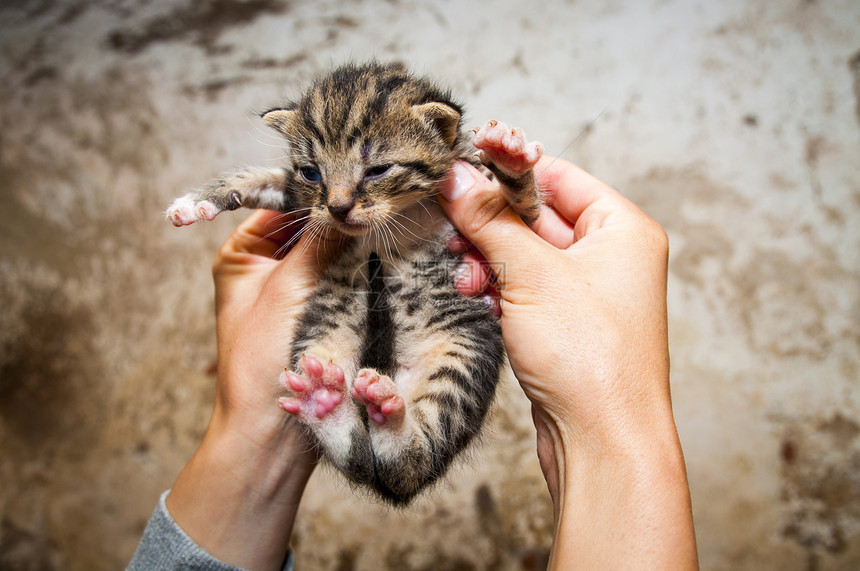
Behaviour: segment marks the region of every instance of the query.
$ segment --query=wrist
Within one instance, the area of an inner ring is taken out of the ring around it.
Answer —
[[[257,422],[253,423],[248,417],[238,415],[227,419],[218,413],[217,406],[198,452],[202,459],[213,466],[222,468],[225,476],[244,486],[250,499],[256,499],[263,504],[269,505],[281,503],[287,505],[297,501],[316,464],[317,457],[312,444],[308,440],[295,418],[282,412],[273,401],[271,407],[273,411],[258,415]]]
[[[281,415],[278,419],[264,417],[252,426],[237,427],[235,422],[219,412],[218,405],[201,445],[179,475],[166,501],[168,511],[180,527],[202,548],[216,558],[230,564],[251,569],[279,569],[286,554],[294,520],[304,488],[315,466],[316,455],[292,417]]]
[[[551,568],[570,568],[571,562],[576,561],[580,568],[696,568],[696,553],[690,500],[683,455],[668,401],[667,406],[647,417],[647,421],[610,419],[606,424],[583,431],[564,425],[547,432],[556,435],[553,444],[556,459],[551,471],[558,477],[557,492],[553,496],[555,511],[555,533]],[[611,549],[603,549],[607,544],[600,536],[610,529],[618,536]]]

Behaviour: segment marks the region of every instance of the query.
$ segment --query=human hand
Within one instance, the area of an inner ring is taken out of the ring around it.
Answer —
[[[493,314],[500,318],[501,312],[499,303],[500,298],[497,286],[495,273],[490,269],[489,265],[481,252],[471,243],[458,233],[451,238],[448,243],[448,249],[452,253],[461,255],[460,263],[455,273],[455,288],[460,294],[468,296],[480,296],[492,309]]]
[[[295,226],[282,213],[257,211],[238,227],[219,250],[213,266],[218,344],[218,372],[215,406],[203,443],[179,476],[166,501],[172,517],[195,542],[218,559],[237,566],[254,569],[281,568],[301,495],[318,458],[294,417],[283,413],[277,406],[277,398],[285,392],[277,381],[289,359],[293,335],[304,301],[314,289],[322,267],[337,247],[334,243],[303,238],[281,259],[276,259],[295,235]]]
[[[490,260],[489,267],[497,267],[503,333],[511,365],[527,394],[534,404],[563,425],[600,428],[605,403],[624,404],[632,391],[655,390],[629,384],[631,370],[658,380],[665,397],[668,392],[668,356],[665,301],[667,244],[666,233],[628,200],[567,162],[544,158],[536,168],[546,204],[531,232],[520,222],[493,185],[471,166],[461,162],[457,176],[475,185],[466,198],[442,202],[453,222]],[[471,285],[487,283],[481,271],[489,265],[477,263]],[[595,382],[596,373],[610,378]]]
[[[280,427],[288,419],[287,427],[292,427],[294,419],[273,405],[284,390],[277,381],[290,359],[294,333],[306,299],[314,292],[322,268],[336,248],[336,243],[329,241],[312,242],[303,237],[291,250],[286,247],[297,235],[299,227],[282,213],[261,210],[255,212],[233,232],[218,252],[212,268],[215,285],[215,306],[218,342],[218,380],[214,416],[230,420],[244,437],[252,440],[260,438],[260,422]]]
[[[453,222],[467,240],[474,244],[497,271],[502,330],[511,367],[532,405],[538,439],[538,454],[556,509],[556,541],[553,551],[553,563],[572,562],[564,556],[574,551],[582,564],[615,561],[626,568],[618,554],[665,555],[664,559],[642,558],[636,564],[654,568],[676,567],[679,553],[687,564],[696,559],[684,465],[671,411],[666,308],[667,236],[663,229],[619,193],[567,162],[545,157],[535,168],[545,201],[540,217],[530,230],[508,206],[497,187],[469,164],[458,163],[442,191],[440,201]],[[616,537],[615,552],[600,551],[609,537]],[[618,542],[619,533],[637,542],[626,547]],[[658,539],[653,530],[661,521],[666,525]],[[655,549],[654,542],[671,545],[671,551]],[[688,548],[679,550],[667,537]]]

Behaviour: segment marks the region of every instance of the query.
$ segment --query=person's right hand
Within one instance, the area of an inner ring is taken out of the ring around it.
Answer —
[[[512,370],[532,404],[538,436],[538,454],[556,508],[556,544],[553,551],[554,562],[568,561],[560,553],[564,545],[574,548],[581,563],[629,563],[635,559],[620,560],[598,551],[601,534],[635,534],[640,540],[632,545],[617,542],[615,555],[658,551],[667,558],[643,558],[635,564],[653,568],[676,568],[679,561],[695,564],[695,549],[684,465],[672,414],[669,384],[666,295],[668,240],[665,231],[642,211],[611,188],[566,161],[545,157],[535,168],[545,203],[539,219],[530,230],[508,206],[496,185],[467,163],[458,162],[441,192],[441,204],[462,235],[481,251],[498,275],[502,331]],[[669,545],[673,551],[660,551],[649,539]],[[687,541],[685,551],[670,541],[672,537]],[[589,549],[581,545],[595,534]],[[565,510],[582,517],[562,517]],[[664,521],[670,512],[678,517]]]

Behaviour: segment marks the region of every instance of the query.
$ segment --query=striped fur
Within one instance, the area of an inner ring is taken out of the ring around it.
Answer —
[[[315,293],[308,301],[298,328],[289,367],[300,374],[301,356],[308,354],[342,369],[347,384],[344,401],[322,418],[299,412],[299,418],[320,448],[322,456],[357,484],[365,485],[396,506],[404,504],[443,475],[453,459],[476,437],[493,399],[505,355],[499,323],[484,301],[459,295],[453,285],[459,257],[448,252],[446,244],[454,232],[433,195],[455,160],[466,159],[479,166],[474,147],[460,129],[461,107],[429,81],[412,76],[399,66],[371,64],[361,66],[347,65],[318,80],[300,100],[262,114],[263,120],[286,138],[290,162],[282,169],[250,169],[232,174],[176,201],[190,201],[199,217],[211,218],[208,212],[244,207],[263,207],[298,214],[304,221],[304,232],[337,233],[353,237],[322,278]],[[370,419],[365,406],[349,398],[349,386],[363,368],[391,378],[406,403],[403,421],[379,424]],[[530,169],[512,183],[520,211],[533,221],[539,200]],[[175,224],[186,223],[183,211],[168,211]]]

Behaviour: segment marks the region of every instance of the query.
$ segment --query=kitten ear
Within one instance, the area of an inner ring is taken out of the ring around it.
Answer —
[[[273,109],[260,115],[266,125],[285,135],[290,135],[293,131],[292,126],[296,119],[297,111],[285,109]]]
[[[444,139],[449,146],[453,146],[458,135],[458,128],[461,115],[457,110],[450,106],[440,102],[433,102],[412,106],[412,111],[420,118],[435,125],[442,135]]]

